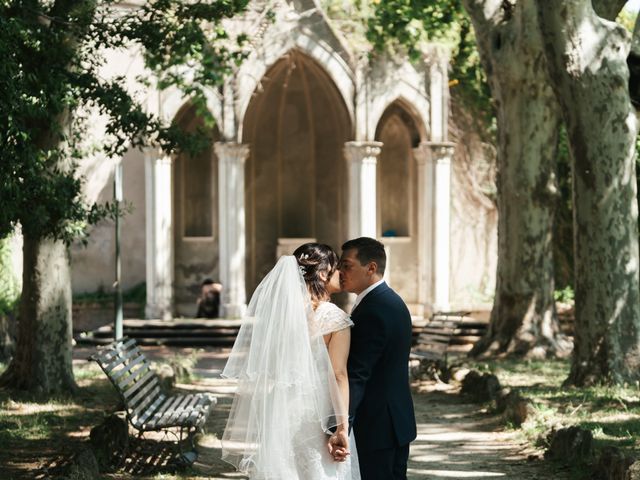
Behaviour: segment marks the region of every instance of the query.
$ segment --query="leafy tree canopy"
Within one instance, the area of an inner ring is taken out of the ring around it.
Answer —
[[[330,17],[335,20],[347,36],[355,35],[361,37],[359,42],[360,46],[367,44],[370,48],[372,55],[384,53],[404,53],[413,61],[420,61],[424,55],[428,44],[433,42],[445,44],[451,48],[452,56],[450,78],[452,93],[471,113],[476,122],[478,132],[483,134],[485,141],[493,142],[495,133],[495,114],[485,76],[481,66],[471,22],[459,0],[354,0],[352,11],[344,8],[344,3],[336,0],[325,0],[324,5]]]
[[[243,11],[249,0],[203,0],[196,2],[177,0],[144,0],[135,6],[118,4],[112,0],[0,0],[0,123],[0,238],[7,237],[19,223],[25,234],[35,237],[51,237],[69,242],[83,233],[86,225],[115,211],[109,206],[87,205],[82,198],[82,179],[77,172],[77,162],[90,153],[83,141],[87,131],[88,111],[97,110],[106,118],[106,136],[99,148],[108,156],[120,156],[130,147],[155,145],[170,153],[177,149],[199,150],[206,139],[202,134],[188,135],[173,125],[167,125],[145,109],[141,101],[127,87],[125,77],[105,78],[102,73],[108,51],[133,49],[142,52],[147,69],[146,73],[137,79],[142,85],[154,85],[161,89],[177,87],[186,93],[210,125],[205,106],[205,90],[221,85],[223,79],[245,56],[243,34],[232,38],[223,27],[223,21]]]

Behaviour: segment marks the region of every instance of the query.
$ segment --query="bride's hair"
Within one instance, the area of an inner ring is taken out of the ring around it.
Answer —
[[[313,243],[307,243],[298,247],[293,254],[301,268],[305,282],[306,282],[312,301],[315,307],[321,301],[329,298],[326,286],[331,277],[337,269],[339,260],[335,251],[329,246],[325,244]],[[325,280],[320,276],[324,273],[327,275]]]

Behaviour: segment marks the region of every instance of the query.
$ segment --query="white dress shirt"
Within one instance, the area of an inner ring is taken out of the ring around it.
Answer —
[[[367,288],[363,291],[357,296],[351,312],[353,312],[358,305],[368,293],[369,293],[377,287],[385,282],[384,279],[382,279]]]

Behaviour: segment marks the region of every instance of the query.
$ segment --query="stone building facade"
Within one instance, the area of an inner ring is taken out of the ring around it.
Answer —
[[[124,288],[146,281],[147,291],[146,317],[193,316],[200,282],[208,276],[222,282],[225,316],[240,317],[254,288],[280,255],[311,239],[338,247],[347,239],[365,235],[379,238],[387,247],[389,262],[387,279],[418,316],[433,309],[472,308],[483,293],[493,292],[495,264],[495,216],[467,201],[456,178],[455,159],[456,145],[448,140],[449,118],[448,52],[443,46],[433,45],[418,66],[403,59],[369,57],[355,50],[335,29],[314,0],[270,2],[276,18],[267,20],[263,9],[255,7],[242,18],[229,23],[228,28],[253,31],[251,54],[219,91],[210,93],[208,107],[216,121],[211,149],[196,157],[166,157],[153,150],[131,150],[121,160],[124,172],[124,196],[134,209],[123,221],[122,239]],[[94,227],[88,247],[72,248],[73,289],[77,292],[107,288],[113,282],[114,242],[113,225],[107,223]],[[181,93],[149,91],[146,98],[149,109],[188,128],[195,128],[203,122]],[[113,164],[96,159],[83,164],[89,200],[110,200],[112,193]],[[140,59],[133,52],[117,60],[130,74],[143,65]]]

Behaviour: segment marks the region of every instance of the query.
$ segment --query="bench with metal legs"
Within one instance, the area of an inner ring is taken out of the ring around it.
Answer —
[[[216,405],[216,398],[210,394],[202,393],[183,395],[167,395],[163,393],[158,375],[150,368],[149,362],[134,339],[124,338],[100,349],[90,359],[97,362],[117,390],[125,406],[127,419],[130,425],[137,429],[139,439],[148,431],[163,432],[176,438],[182,460],[189,465],[197,458],[194,439],[195,434],[202,430],[211,410]],[[189,441],[190,450],[185,450],[184,441]],[[125,458],[128,452],[124,452]]]

